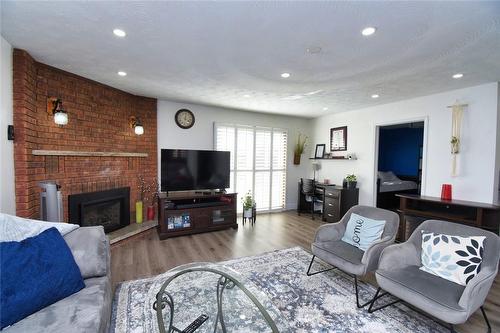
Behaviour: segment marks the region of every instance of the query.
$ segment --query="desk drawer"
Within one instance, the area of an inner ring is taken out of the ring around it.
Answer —
[[[327,222],[337,222],[340,218],[340,203],[338,199],[329,198],[325,198],[324,207],[324,217]]]
[[[340,211],[340,202],[338,199],[326,198],[325,199],[324,203],[325,201],[324,207],[325,205],[325,211],[330,210]]]
[[[325,191],[325,199],[328,198],[333,198],[338,199],[340,196],[341,191],[337,189],[328,189],[328,187]]]

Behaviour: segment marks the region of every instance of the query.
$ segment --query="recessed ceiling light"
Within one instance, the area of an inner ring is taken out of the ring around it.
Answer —
[[[244,96],[243,94],[243,97],[248,98],[251,96],[249,94],[245,94]]]
[[[463,77],[464,76],[463,73],[457,73],[452,76],[454,79],[459,79]]]
[[[371,97],[372,98],[374,99],[379,98],[379,95],[377,94],[372,94]]]
[[[377,29],[374,27],[367,27],[365,28],[361,31],[361,32],[363,36],[369,36],[373,35],[376,31]]]
[[[328,107],[323,107],[324,112],[325,111],[328,110]]]
[[[120,37],[124,37],[126,36],[126,32],[124,30],[118,29],[114,29],[113,32],[116,36]]]
[[[322,48],[318,46],[311,46],[306,49],[307,52],[311,54],[317,54],[321,52],[322,50]]]
[[[284,78],[289,78],[290,77],[290,73],[285,72],[281,74],[281,77]]]
[[[117,75],[118,73],[118,75],[123,77],[127,75],[127,73],[123,71],[118,71]]]

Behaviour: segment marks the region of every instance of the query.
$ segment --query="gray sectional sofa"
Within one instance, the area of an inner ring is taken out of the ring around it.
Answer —
[[[102,227],[81,227],[65,235],[64,238],[69,246],[78,265],[85,283],[85,288],[74,294],[51,305],[31,315],[2,331],[7,333],[22,332],[41,332],[45,333],[66,332],[78,333],[83,332],[107,332],[109,328],[112,299],[112,291],[110,269],[110,248],[108,239]]]

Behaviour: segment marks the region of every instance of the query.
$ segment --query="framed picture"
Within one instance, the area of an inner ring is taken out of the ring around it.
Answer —
[[[347,126],[342,126],[344,127],[331,128],[330,139],[330,151],[346,151],[347,149]]]
[[[324,157],[325,149],[326,145],[324,144],[318,144],[316,145],[315,154],[315,158],[322,158]]]

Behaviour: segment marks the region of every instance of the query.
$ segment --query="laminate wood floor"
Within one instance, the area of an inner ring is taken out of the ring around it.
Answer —
[[[298,216],[295,212],[289,212],[258,215],[256,224],[252,227],[248,222],[243,226],[240,218],[238,222],[239,226],[237,230],[231,229],[215,232],[159,240],[156,229],[149,230],[137,236],[113,245],[111,249],[113,286],[124,281],[153,276],[179,265],[197,261],[220,261],[238,257],[256,255],[264,252],[296,246],[300,246],[309,251],[316,229],[323,224],[319,219],[313,220],[307,215]],[[493,285],[485,305],[486,311],[492,325],[492,332],[500,332],[500,275],[498,275]],[[479,310],[469,320],[466,324],[458,326],[457,330],[462,333],[473,333],[486,332],[486,327]],[[364,280],[375,285],[373,276],[367,276]]]

